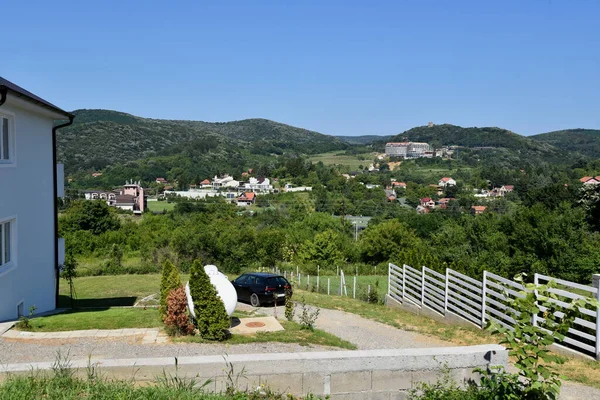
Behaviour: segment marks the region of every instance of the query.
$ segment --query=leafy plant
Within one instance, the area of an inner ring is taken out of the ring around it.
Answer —
[[[292,293],[290,289],[286,289],[285,292],[285,316],[288,321],[293,321],[294,316],[295,312],[295,303],[292,299]]]
[[[160,295],[160,302],[159,311],[163,319],[165,318],[167,311],[167,298],[173,290],[178,288],[182,285],[180,276],[179,272],[173,263],[169,260],[165,260],[163,266],[161,278]]]
[[[301,306],[301,312],[299,318],[302,329],[314,330],[314,326],[321,310],[317,306],[311,311],[311,307],[307,306],[303,297],[300,302]]]
[[[167,310],[164,318],[164,322],[168,329],[169,333],[176,335],[188,335],[193,334],[194,326],[189,313],[187,298],[184,287],[178,287],[170,292],[167,298]]]
[[[230,320],[223,303],[200,262],[196,260],[191,267],[189,284],[190,286],[190,293],[194,303],[195,320],[199,333],[204,339],[213,340],[225,340],[229,334]]]
[[[548,347],[556,341],[561,342],[565,337],[574,320],[580,313],[579,308],[591,307],[598,308],[598,302],[594,299],[588,298],[574,299],[565,307],[559,305],[557,296],[552,289],[556,287],[556,283],[552,281],[545,285],[524,284],[525,290],[517,297],[511,301],[507,313],[515,320],[514,331],[491,321],[489,329],[494,333],[498,333],[504,335],[501,343],[507,347],[510,356],[516,359],[515,366],[519,371],[520,380],[511,377],[513,384],[523,385],[523,399],[543,399],[554,400],[558,398],[560,392],[561,382],[559,374],[548,368],[547,364],[552,363],[562,364],[563,358],[551,353]],[[523,276],[517,275],[515,281],[523,282]],[[537,324],[531,324],[535,316]]]
[[[20,316],[19,319],[18,323],[16,324],[18,329],[26,330],[31,329],[31,325],[30,320],[33,316],[34,315],[37,308],[35,305],[33,305],[29,307],[29,315],[27,316],[23,316],[25,315]]]

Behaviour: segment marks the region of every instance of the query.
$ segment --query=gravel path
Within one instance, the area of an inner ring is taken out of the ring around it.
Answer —
[[[454,344],[413,332],[403,330],[358,316],[358,315],[337,310],[321,309],[315,327],[337,336],[354,344],[361,350],[381,349],[412,348],[443,347],[455,346]],[[274,307],[263,307],[259,309],[255,309],[246,304],[238,303],[238,310],[248,311],[268,315],[274,315]],[[278,315],[280,319],[284,312],[283,307],[278,307]],[[296,319],[300,310],[296,309]]]

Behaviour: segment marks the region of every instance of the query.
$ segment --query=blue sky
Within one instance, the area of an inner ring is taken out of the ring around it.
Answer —
[[[561,129],[582,127],[600,129],[600,2],[595,0],[407,1],[252,0],[215,2],[197,1],[41,1],[3,3],[1,75],[65,109],[106,108],[154,118],[224,121],[261,117],[335,135],[394,134],[430,121],[465,126],[500,126],[526,135]]]

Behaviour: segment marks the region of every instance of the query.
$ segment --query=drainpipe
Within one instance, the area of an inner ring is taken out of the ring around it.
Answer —
[[[55,280],[55,309],[58,305],[59,297],[59,291],[60,269],[58,257],[58,240],[59,236],[58,231],[58,223],[57,180],[57,144],[56,138],[57,130],[61,128],[66,127],[72,124],[74,119],[74,115],[69,115],[69,121],[65,123],[53,127],[52,132],[52,148],[53,170],[53,188],[54,210],[54,260],[56,277]]]

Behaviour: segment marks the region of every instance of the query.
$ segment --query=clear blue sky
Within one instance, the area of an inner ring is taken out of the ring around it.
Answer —
[[[500,126],[525,135],[555,130],[580,127],[600,129],[600,0],[404,1],[301,0],[185,1],[120,0],[78,1],[6,1],[3,5],[0,75],[66,109],[101,108],[118,110],[145,117],[221,121],[260,117],[336,135],[395,134],[430,121],[468,126]]]

